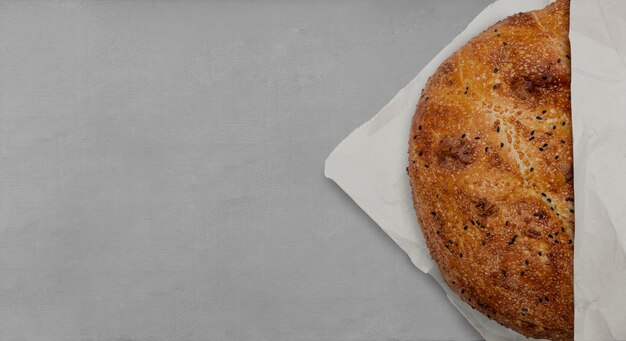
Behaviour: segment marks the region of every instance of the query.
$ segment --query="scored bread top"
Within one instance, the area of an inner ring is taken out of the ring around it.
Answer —
[[[529,337],[562,340],[573,340],[573,248],[574,226],[573,172],[570,89],[569,1],[559,0],[544,9],[511,16],[484,31],[447,59],[429,80],[421,96],[412,122],[409,146],[409,173],[416,213],[432,257],[437,263],[446,282],[463,300],[492,319]]]

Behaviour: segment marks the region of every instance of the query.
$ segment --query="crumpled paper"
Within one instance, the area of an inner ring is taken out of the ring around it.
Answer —
[[[626,169],[626,117],[619,108],[626,108],[626,0],[571,0],[572,90],[575,169],[576,216],[575,269],[576,340],[626,340],[626,210],[620,193],[626,193],[626,179],[622,176]],[[325,174],[342,188],[408,255],[418,269],[433,276],[446,292],[449,300],[487,341],[530,340],[523,336],[494,322],[465,303],[444,283],[437,268],[431,259],[415,217],[406,167],[410,123],[421,91],[429,77],[444,60],[471,39],[499,20],[516,13],[543,8],[553,1],[547,0],[498,0],[481,13],[375,116],[353,132],[333,151],[326,161]]]
[[[626,195],[626,85],[626,0],[572,0],[570,34],[572,49],[572,102],[574,149],[576,231],[574,267],[575,273],[575,340],[626,340],[626,203],[624,199]]]

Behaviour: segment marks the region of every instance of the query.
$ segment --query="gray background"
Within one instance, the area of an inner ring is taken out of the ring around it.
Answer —
[[[434,281],[414,268],[407,257],[335,184],[323,177],[323,161],[340,140],[373,115],[492,0],[370,1],[328,2],[95,2],[61,1],[37,2],[0,2],[0,340],[476,340],[481,338],[448,303]]]

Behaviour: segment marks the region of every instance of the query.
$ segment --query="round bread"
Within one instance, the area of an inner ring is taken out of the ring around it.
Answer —
[[[409,146],[409,173],[416,213],[430,251],[448,285],[468,304],[499,323],[529,337],[562,340],[573,340],[573,248],[574,226],[573,173],[570,93],[569,1],[559,0],[544,9],[511,16],[484,31],[447,59],[429,80],[421,96],[412,122]]]

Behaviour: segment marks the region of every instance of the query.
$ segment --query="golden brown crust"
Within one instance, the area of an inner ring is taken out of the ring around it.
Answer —
[[[573,340],[573,238],[574,232],[572,146],[570,97],[569,1],[559,0],[542,10],[516,14],[496,24],[473,39],[444,62],[429,80],[423,92],[413,119],[409,147],[409,172],[417,216],[432,256],[448,284],[462,299],[492,319],[529,337],[562,340]]]

